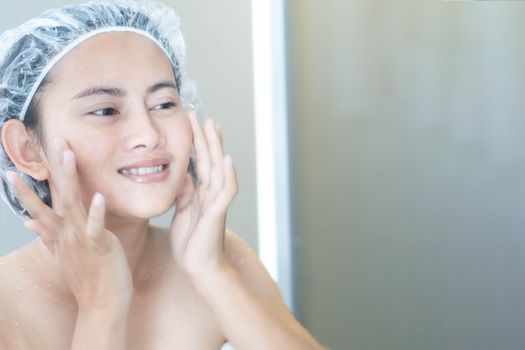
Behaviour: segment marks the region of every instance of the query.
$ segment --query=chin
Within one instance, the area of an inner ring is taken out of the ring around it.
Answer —
[[[170,204],[172,205],[156,206],[151,206],[136,208],[132,211],[132,215],[135,217],[145,219],[150,219],[161,215],[165,213],[170,209],[173,207],[174,203]]]
[[[163,214],[174,206],[174,200],[170,202],[163,202],[137,201],[126,203],[129,205],[122,205],[112,210],[113,214],[124,218],[135,219],[148,220],[155,217]]]

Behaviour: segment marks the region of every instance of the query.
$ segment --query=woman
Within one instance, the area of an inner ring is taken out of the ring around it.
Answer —
[[[184,48],[177,17],[170,8],[150,2],[123,0],[119,1],[96,1],[49,11],[14,30],[3,34],[0,41],[0,112],[3,198],[16,213],[26,219],[25,226],[38,234],[40,239],[0,259],[0,349],[218,349],[226,340],[238,349],[317,349],[322,348],[288,312],[275,285],[249,247],[224,227],[227,209],[237,190],[235,170],[231,158],[223,153],[221,126],[209,118],[201,127],[195,115],[195,95],[184,73]],[[169,229],[149,226],[149,219],[168,210],[174,203],[177,209]]]

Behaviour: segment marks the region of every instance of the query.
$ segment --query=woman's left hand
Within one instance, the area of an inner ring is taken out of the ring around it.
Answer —
[[[173,254],[180,267],[193,279],[200,278],[220,270],[226,262],[224,251],[225,222],[228,208],[236,194],[238,189],[236,173],[231,157],[224,155],[221,128],[216,122],[208,118],[204,124],[204,128],[201,128],[194,112],[190,112],[189,117],[193,133],[193,142],[196,158],[195,162],[198,179],[198,183],[194,186],[191,177],[188,173],[176,200],[176,212],[171,224],[171,239]]]

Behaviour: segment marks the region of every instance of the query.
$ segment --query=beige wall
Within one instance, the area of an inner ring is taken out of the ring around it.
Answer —
[[[197,82],[206,113],[215,118],[223,125],[226,151],[232,155],[238,170],[240,191],[229,212],[228,225],[253,247],[257,248],[257,227],[254,125],[253,116],[250,2],[243,0],[219,1],[165,0],[165,4],[170,4],[181,17],[182,29],[186,40],[188,55],[188,72]],[[55,1],[20,0],[16,1],[1,1],[0,6],[0,31],[10,28],[41,13],[45,9],[76,2],[72,1]],[[0,256],[32,239],[33,235],[24,229],[20,220],[1,201],[0,208]],[[172,211],[153,221],[167,227]]]
[[[301,320],[324,343],[333,349],[378,350],[484,350],[525,348],[525,241],[523,213],[525,209],[525,64],[525,4],[518,2],[434,2],[374,0],[339,1],[291,0],[290,5],[290,71],[294,228],[297,309]]]

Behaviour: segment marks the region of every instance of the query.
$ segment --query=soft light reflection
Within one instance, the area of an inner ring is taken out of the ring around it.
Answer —
[[[292,303],[289,204],[287,118],[285,70],[284,29],[283,0],[252,0],[252,23],[254,78],[254,94],[256,137],[257,172],[259,257],[273,278],[278,283],[286,303],[291,307]]]

